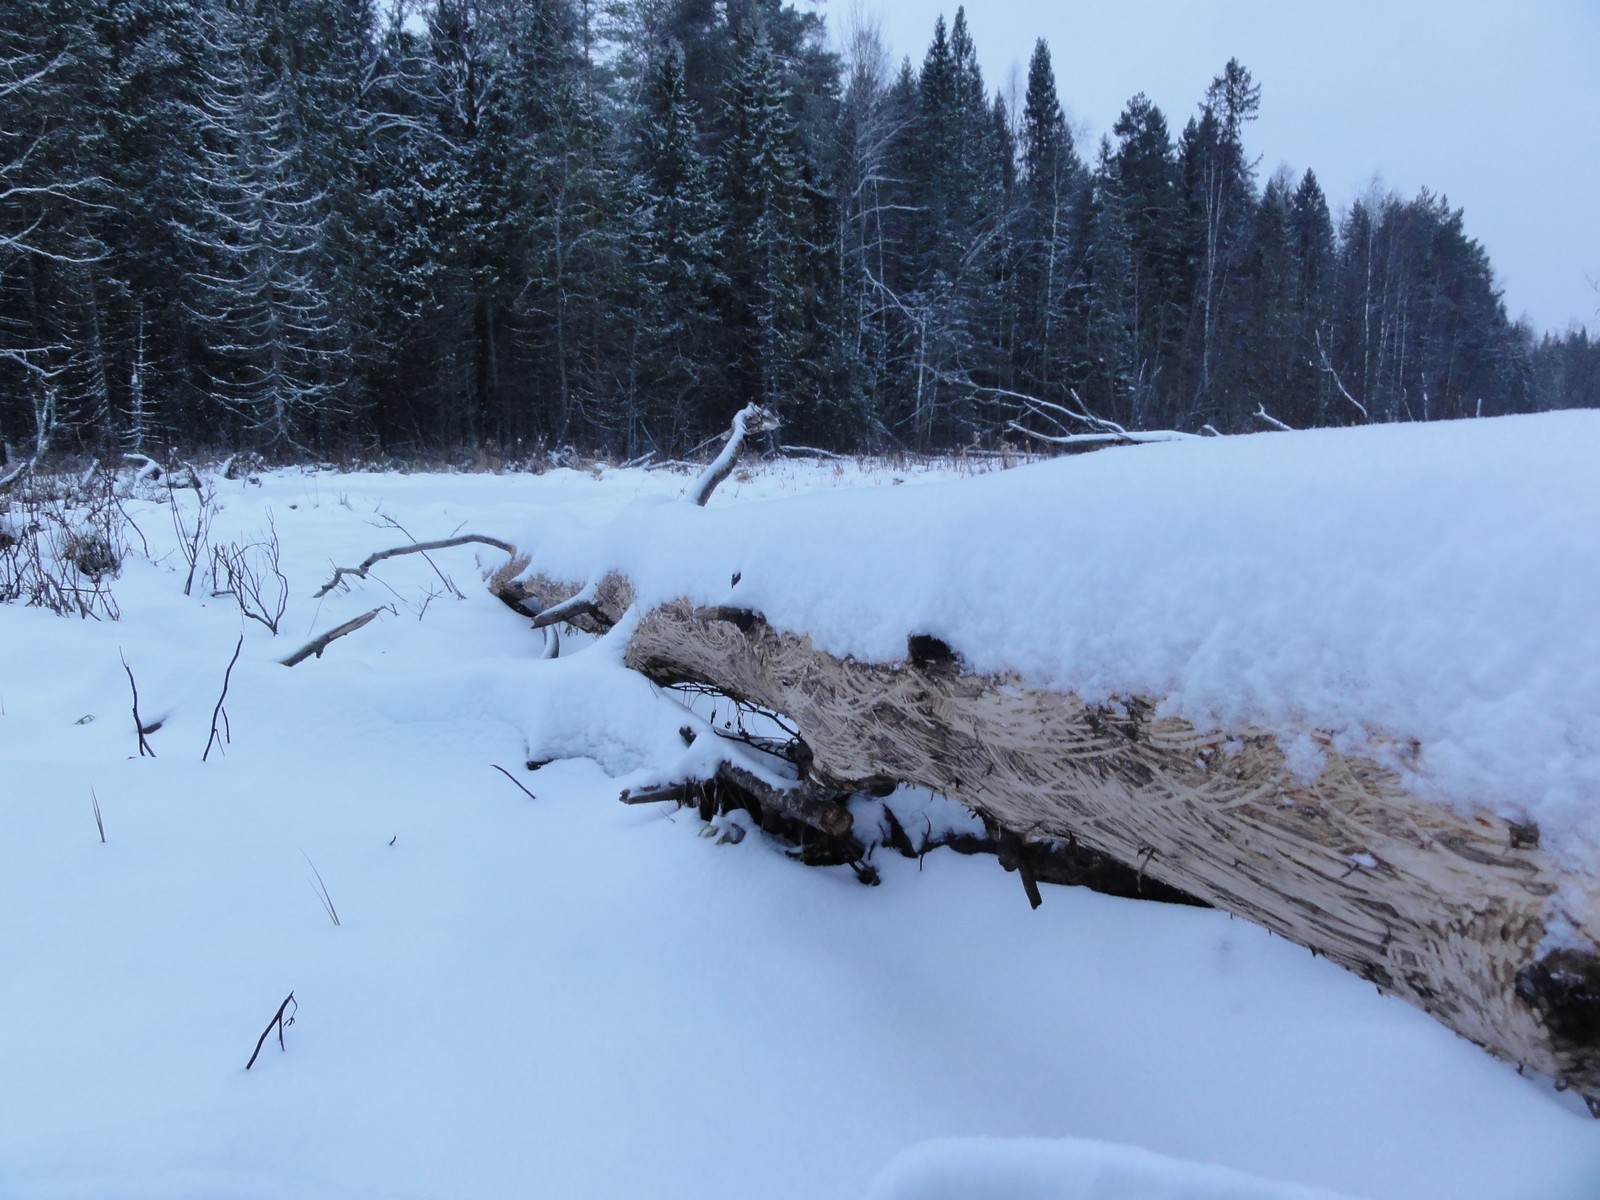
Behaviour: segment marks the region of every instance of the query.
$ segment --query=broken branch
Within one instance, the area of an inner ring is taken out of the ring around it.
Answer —
[[[355,568],[336,567],[333,576],[314,594],[314,598],[321,598],[341,583],[346,576],[365,578],[372,567],[389,558],[470,544],[481,544],[490,546],[509,554],[516,554],[516,547],[503,540],[485,535],[468,534],[425,542],[415,542],[409,545],[382,550],[371,555]]]
[[[292,667],[312,656],[320,657],[323,651],[334,641],[358,630],[376,618],[384,608],[380,606],[338,626],[315,638],[289,656],[281,660],[282,665]]]
[[[698,506],[705,506],[716,488],[732,473],[749,435],[767,432],[777,429],[780,423],[776,415],[759,405],[752,403],[737,413],[734,418],[727,443],[714,461],[709,464],[688,491],[685,498]]]

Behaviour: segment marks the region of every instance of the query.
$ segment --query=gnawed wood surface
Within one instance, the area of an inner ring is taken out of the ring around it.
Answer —
[[[1025,686],[1013,678],[972,676],[932,638],[913,639],[902,664],[867,664],[822,653],[803,635],[776,631],[757,614],[674,603],[650,611],[634,627],[625,656],[629,665],[659,682],[698,681],[788,715],[808,745],[813,777],[843,791],[891,781],[917,784],[954,797],[1027,841],[1074,838],[1171,885],[1306,946],[1419,1007],[1499,1056],[1549,1075],[1591,1098],[1600,1097],[1600,955],[1570,947],[1600,935],[1600,895],[1594,878],[1565,871],[1538,843],[1538,831],[1488,815],[1467,817],[1409,794],[1397,772],[1369,759],[1339,753],[1322,737],[1325,768],[1314,782],[1296,777],[1274,737],[1258,729],[1204,734],[1182,720],[1156,716],[1152,699],[1130,697],[1111,707]],[[633,597],[626,579],[610,574],[594,588],[592,612],[579,622],[601,631],[617,621]],[[542,578],[511,585],[501,576],[496,591],[535,610],[572,595],[576,587]]]

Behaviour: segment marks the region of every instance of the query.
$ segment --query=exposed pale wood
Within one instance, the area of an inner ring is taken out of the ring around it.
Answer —
[[[625,661],[658,682],[698,681],[785,714],[802,731],[816,781],[840,791],[896,779],[947,793],[1023,839],[1075,838],[1159,880],[1277,932],[1411,1001],[1494,1054],[1549,1075],[1589,1096],[1600,1096],[1600,958],[1588,951],[1557,948],[1549,933],[1559,920],[1592,942],[1600,932],[1600,889],[1593,878],[1567,870],[1538,844],[1538,831],[1489,815],[1466,816],[1411,795],[1396,772],[1378,764],[1378,749],[1404,759],[1415,747],[1375,747],[1371,758],[1342,754],[1321,737],[1327,767],[1309,783],[1289,771],[1276,739],[1261,730],[1203,733],[1181,720],[1157,717],[1152,698],[1127,697],[1115,708],[1029,687],[1012,678],[975,676],[922,645],[914,663],[868,664],[823,654],[804,636],[775,630],[755,613],[697,609],[679,601],[649,612],[632,631]],[[613,625],[632,598],[626,580],[610,576],[588,621],[597,630]],[[520,585],[529,597],[570,595],[571,585],[537,578]]]
[[[333,628],[309,642],[298,650],[280,661],[282,665],[293,667],[311,656],[320,657],[323,652],[333,641],[359,630],[376,618],[384,609],[380,606]]]
[[[736,413],[732,421],[727,441],[723,449],[689,488],[685,498],[695,505],[704,506],[715,490],[732,472],[743,450],[748,436],[776,430],[780,424],[775,414],[753,402]]]

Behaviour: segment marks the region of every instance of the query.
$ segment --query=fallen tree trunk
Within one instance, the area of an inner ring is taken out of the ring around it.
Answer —
[[[1203,734],[1184,721],[1156,716],[1151,698],[1125,698],[1118,706],[1092,706],[1071,695],[1029,688],[1013,678],[971,675],[936,638],[910,638],[905,662],[876,665],[828,655],[803,635],[775,630],[757,613],[676,602],[646,612],[629,633],[626,663],[659,683],[695,681],[784,714],[801,730],[812,780],[839,791],[862,790],[890,781],[917,784],[958,799],[1023,843],[1073,838],[1171,886],[1292,939],[1414,1004],[1498,1056],[1549,1075],[1592,1099],[1600,1096],[1600,958],[1589,947],[1599,926],[1593,880],[1576,877],[1539,846],[1538,830],[1486,815],[1467,816],[1410,795],[1397,773],[1371,759],[1341,754],[1324,738],[1325,768],[1313,782],[1297,777],[1272,735],[1254,729]],[[633,597],[627,580],[610,574],[590,589],[573,623],[599,633],[617,624]],[[493,584],[502,599],[534,611],[549,608],[579,589],[542,577],[513,583],[502,573]]]

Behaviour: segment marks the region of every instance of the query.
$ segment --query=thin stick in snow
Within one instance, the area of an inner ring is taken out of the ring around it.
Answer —
[[[537,800],[536,796],[510,773],[506,768],[497,764],[490,764],[493,768],[501,773],[525,794],[531,800]]]
[[[245,1068],[248,1072],[253,1067],[267,1038],[276,1026],[280,1051],[285,1050],[283,1033],[286,1028],[294,1023],[298,1005],[292,991],[280,1005],[275,1015],[263,1031]],[[286,1015],[286,1011],[292,1003],[294,1010]]]
[[[293,667],[311,656],[320,657],[323,651],[334,641],[358,630],[376,618],[385,609],[381,606],[338,626],[317,637],[284,659],[280,660],[282,665]]]
[[[226,731],[223,739],[231,744],[231,733],[224,708],[232,670],[237,661],[242,649],[243,636],[241,633],[225,673],[221,693],[214,709],[209,736],[202,758],[202,762],[207,761],[210,750],[219,737],[218,723],[220,718]]]
[[[138,705],[139,700],[136,682],[132,671],[124,655],[119,649],[119,655],[130,683],[132,694],[132,713],[138,737],[139,756],[156,757],[146,738],[146,732],[153,732],[159,728],[159,722],[147,728],[140,717]]]

